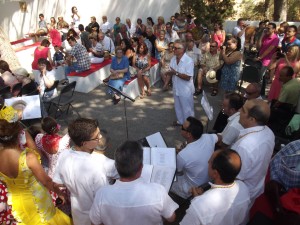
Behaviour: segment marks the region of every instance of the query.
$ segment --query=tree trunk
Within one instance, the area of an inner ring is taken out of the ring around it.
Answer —
[[[274,0],[274,9],[273,20],[276,21],[286,21],[287,19],[287,0]]]

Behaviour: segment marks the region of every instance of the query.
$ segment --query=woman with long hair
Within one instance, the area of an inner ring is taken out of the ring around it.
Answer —
[[[149,75],[150,77],[151,59],[148,53],[148,49],[145,43],[143,43],[138,45],[138,50],[136,54],[134,55],[133,60],[133,66],[137,71],[137,78],[141,93],[140,98],[144,98],[147,93],[147,96],[151,96],[150,82]],[[145,93],[144,88],[145,84],[147,89]]]
[[[291,66],[294,70],[294,77],[300,70],[300,58],[299,60],[300,52],[300,48],[296,45],[294,46],[290,46],[287,51],[283,58],[281,58],[276,62],[275,67],[274,78],[272,82],[268,96],[268,101],[270,102],[273,100],[277,100],[279,96],[281,90],[282,84],[279,80],[280,71],[281,71],[283,67],[287,66]],[[273,70],[272,69],[270,68],[272,72]]]
[[[240,49],[241,47],[240,40],[241,39],[232,37],[228,39],[227,44],[227,49],[224,45],[221,51],[220,57],[224,62],[222,69],[220,84],[221,88],[226,92],[231,92],[235,91],[236,87],[236,84],[239,78],[240,72],[240,67],[242,56]]]
[[[224,44],[226,36],[225,29],[224,31],[223,26],[221,22],[217,22],[215,23],[214,24],[214,31],[211,32],[211,39],[212,41],[216,41],[218,44],[218,48]]]
[[[71,224],[71,219],[55,207],[52,201],[49,191],[53,191],[60,195],[62,194],[60,189],[61,185],[54,183],[50,177],[45,172],[40,163],[39,155],[35,150],[27,148],[23,151],[18,147],[18,135],[21,128],[18,123],[9,123],[5,120],[0,120],[0,142],[3,148],[0,151],[0,180],[7,185],[8,195],[7,194],[8,200],[12,207],[12,211],[16,221],[20,224],[40,224],[67,225]]]

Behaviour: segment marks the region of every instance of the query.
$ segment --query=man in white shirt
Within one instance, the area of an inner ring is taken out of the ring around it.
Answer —
[[[90,225],[91,223],[89,216],[90,209],[97,190],[102,187],[108,184],[108,179],[106,175],[104,165],[99,163],[91,154],[98,144],[99,140],[101,137],[100,131],[98,127],[97,121],[91,119],[79,118],[69,125],[68,130],[69,135],[75,146],[68,150],[63,151],[59,156],[54,177],[53,179],[56,183],[63,184],[67,187],[71,194],[71,200],[72,216],[74,225]]]
[[[196,84],[196,81],[199,67],[202,56],[202,54],[199,48],[197,48],[194,42],[194,40],[188,40],[190,41],[186,41],[187,45],[186,50],[186,54],[193,59],[194,63],[194,75],[193,79],[195,84]]]
[[[198,196],[201,192],[199,188],[193,187],[191,191],[195,197],[192,201],[190,206],[186,213],[186,215],[180,223],[180,225],[219,225],[223,224],[230,225],[239,225],[243,223],[248,211],[250,200],[248,187],[241,181],[235,179],[241,168],[241,159],[238,154],[238,153],[232,150],[217,150],[212,155],[208,163],[208,172],[210,177],[213,181],[209,190]]]
[[[264,190],[264,183],[268,168],[275,144],[275,138],[273,133],[266,125],[270,115],[270,108],[267,103],[259,99],[254,99],[250,100],[247,100],[240,111],[240,123],[244,128],[240,133],[237,141],[233,144],[232,148],[238,152],[242,160],[242,167],[237,179],[243,180],[249,189],[251,202],[252,205],[255,200]]]
[[[166,32],[165,37],[168,41],[170,44],[170,42],[174,42],[175,40],[179,39],[179,37],[177,33],[177,32],[172,29],[172,26],[170,22],[166,23]]]
[[[170,71],[165,74],[172,76],[174,101],[177,120],[178,121],[174,121],[173,125],[177,126],[183,124],[187,117],[194,116],[194,103],[193,96],[195,89],[193,82],[194,67],[194,63],[192,59],[185,53],[185,46],[182,41],[178,39],[174,43],[174,55],[170,62]]]
[[[104,34],[104,33],[100,31],[98,34],[99,42],[102,44],[104,51],[108,51],[110,53],[114,54],[115,50],[115,46],[111,38],[105,35]]]
[[[207,163],[212,154],[213,154],[215,145],[218,140],[217,134],[203,134],[203,126],[201,122],[197,119],[193,117],[188,117],[182,126],[181,131],[181,135],[187,140],[187,145],[178,153],[177,158],[177,179],[172,186],[171,191],[181,197],[186,199],[191,195],[189,191],[191,187],[198,186],[205,183],[209,181],[208,172],[208,167]]]
[[[108,22],[107,17],[108,16],[102,16],[102,20],[103,22],[100,26],[100,30],[106,35],[110,36],[111,28],[112,30],[111,24]]]
[[[128,17],[126,20],[126,26],[127,30],[130,34],[130,37],[134,37],[134,35],[136,31],[136,26],[133,24],[132,24],[130,19]]]
[[[121,147],[116,150],[115,155],[115,159],[116,167],[120,176],[120,180],[117,180],[114,185],[101,188],[96,194],[90,213],[90,219],[94,225],[106,224],[115,225],[123,224],[124,225],[141,224],[146,225],[161,224],[163,218],[172,223],[175,219],[175,210],[179,207],[168,195],[164,187],[159,184],[153,183],[146,183],[141,176],[143,165],[143,150],[140,144],[134,141],[126,141]]]
[[[240,113],[239,111],[241,107],[242,107],[244,103],[243,98],[240,94],[236,93],[230,93],[226,95],[225,96],[222,103],[223,113],[229,117],[227,120],[228,122],[222,133],[218,135],[221,139],[221,148],[224,149],[228,148],[230,146],[234,143],[235,143],[238,137],[240,132],[243,128],[241,124],[239,122],[240,117]]]
[[[250,24],[246,24],[243,18],[239,18],[237,22],[237,26],[233,28],[232,35],[237,38],[238,37],[240,38],[241,42],[241,51],[245,50],[244,49],[245,39],[245,31],[247,27]]]

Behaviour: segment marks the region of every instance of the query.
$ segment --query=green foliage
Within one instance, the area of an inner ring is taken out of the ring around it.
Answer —
[[[190,14],[196,17],[197,19],[200,23],[209,25],[215,22],[219,21],[223,22],[226,19],[233,16],[234,14],[233,6],[234,4],[234,0],[181,0],[181,12],[185,12],[186,14]]]

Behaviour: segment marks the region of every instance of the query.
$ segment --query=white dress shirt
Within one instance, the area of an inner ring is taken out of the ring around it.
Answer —
[[[167,31],[165,34],[165,38],[168,40],[169,44],[170,42],[174,42],[175,40],[180,39],[176,31],[172,30],[172,32],[170,35]]]
[[[177,176],[178,180],[174,182],[172,186],[171,191],[184,198],[188,198],[190,196],[189,189],[194,186],[198,186],[209,181],[208,172],[208,161],[213,153],[215,145],[218,140],[217,134],[203,134],[199,139],[195,141],[190,143],[183,149],[178,153],[177,158],[177,172],[183,172],[183,176]]]
[[[155,183],[146,183],[141,177],[131,182],[124,182],[117,180],[115,184],[101,188],[97,193],[90,211],[90,218],[93,224],[126,225],[155,225],[162,224],[162,217],[166,218],[170,218],[178,207],[178,205],[171,199],[163,186]]]
[[[104,36],[104,39],[101,41],[99,42],[102,44],[103,48],[105,51],[109,51],[110,53],[114,53],[115,51],[115,46],[111,38],[107,36]]]
[[[100,28],[103,33],[104,33],[105,35],[108,30],[112,30],[111,24],[107,21],[106,22],[100,25]]]
[[[227,145],[230,146],[234,143],[235,143],[239,135],[240,131],[240,130],[244,129],[240,123],[239,122],[240,116],[240,112],[236,112],[236,113],[229,117],[227,121],[229,121],[228,122],[221,134],[222,136],[222,142]]]
[[[184,54],[181,58],[179,64],[177,64],[176,60],[176,56],[173,57],[170,62],[170,67],[172,68],[179,73],[181,73],[187,75],[191,77],[191,79],[187,81],[182,79],[177,76],[172,76],[173,88],[174,95],[179,96],[185,96],[187,97],[191,95],[195,92],[195,89],[192,78],[194,73],[194,64],[193,59],[189,57],[185,52]]]
[[[89,216],[89,211],[91,207],[97,190],[101,187],[108,184],[108,180],[105,174],[105,170],[101,164],[90,154],[85,152],[77,151],[70,149],[62,152],[59,156],[55,173],[53,181],[60,184],[63,184],[67,187],[71,194],[71,200],[72,216],[74,225],[90,225],[91,223]]]
[[[193,199],[189,208],[186,213],[185,217],[183,219],[180,223],[180,225],[238,225],[242,224],[247,214],[250,201],[249,196],[249,192],[247,186],[241,181],[235,181],[233,185],[227,185],[229,186],[211,184],[211,189],[199,196]]]
[[[266,126],[257,126],[241,130],[237,141],[233,144],[232,149],[237,151],[241,157],[242,163],[242,167],[240,172],[237,178],[244,181],[247,186],[249,190],[250,194],[251,203],[253,203],[258,196],[263,193],[264,187],[265,176],[266,176],[272,154],[274,149],[275,143],[275,137],[272,131]]]

